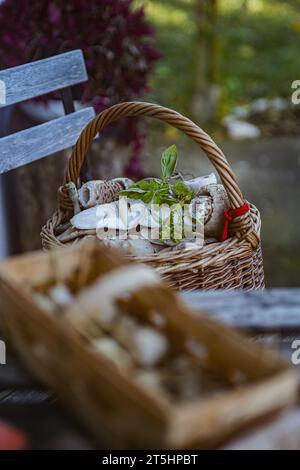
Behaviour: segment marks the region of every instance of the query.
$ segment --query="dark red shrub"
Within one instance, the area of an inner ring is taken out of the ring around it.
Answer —
[[[82,49],[84,53],[90,81],[79,90],[84,102],[92,102],[98,112],[117,102],[139,98],[148,90],[148,79],[156,60],[161,56],[153,44],[154,27],[146,20],[143,8],[133,9],[133,0],[41,0],[37,1],[27,0],[6,0],[0,6],[0,66],[4,68],[47,57],[73,49]],[[137,125],[123,124],[115,125],[114,132],[119,140],[136,141],[138,133]]]

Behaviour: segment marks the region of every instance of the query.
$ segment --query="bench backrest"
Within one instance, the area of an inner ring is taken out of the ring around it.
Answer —
[[[96,114],[91,106],[75,112],[72,96],[71,87],[87,81],[87,74],[82,51],[76,50],[67,53],[0,71],[0,108],[7,107],[54,91],[61,90],[62,99],[66,115],[61,117],[25,130],[0,138],[0,174],[4,173],[70,147],[75,143],[82,129]],[[4,122],[4,114],[2,109],[3,117]]]

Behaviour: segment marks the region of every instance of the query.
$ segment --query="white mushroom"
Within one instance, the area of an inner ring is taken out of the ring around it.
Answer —
[[[51,314],[55,313],[56,309],[56,305],[54,303],[49,297],[38,292],[33,292],[32,295],[33,298],[40,308],[44,311]]]
[[[76,215],[71,219],[71,223],[75,228],[83,230],[88,230],[102,228],[106,227],[109,229],[119,229],[123,230],[128,229],[119,218],[118,215],[118,209],[117,202],[112,202],[105,204],[97,205],[83,211]]]
[[[132,339],[134,335],[134,331],[136,330],[137,324],[134,318],[122,312],[115,323],[111,334],[124,348],[130,352],[132,349]]]
[[[80,203],[83,208],[87,208],[92,207],[99,203],[103,203],[102,190],[103,185],[104,181],[102,180],[94,180],[96,181],[91,181],[86,183],[82,185],[78,192],[79,198]]]
[[[133,340],[133,345],[135,349],[136,353],[136,359],[140,364],[142,366],[151,367],[158,363],[166,353],[168,349],[168,342],[166,337],[162,334],[158,332],[154,329],[150,327],[139,327],[135,332]]]
[[[71,225],[77,229],[86,230],[96,229],[101,231],[101,229],[130,230],[139,226],[148,227],[158,227],[157,223],[151,215],[150,210],[142,201],[135,201],[121,197],[118,201],[114,201],[106,204],[99,204],[83,211],[75,215],[71,220]]]
[[[155,249],[154,248],[149,240],[139,238],[135,239],[129,239],[123,240],[116,237],[112,239],[106,239],[105,243],[110,246],[120,248],[125,250],[132,255],[140,257],[146,256],[155,253]]]
[[[103,204],[108,203],[114,201],[118,199],[118,193],[122,190],[127,189],[127,187],[134,183],[127,178],[116,178],[111,180],[98,180],[90,181],[82,185],[78,192],[78,195],[80,203],[83,208],[89,208],[94,206],[98,204]]]
[[[74,302],[74,297],[69,288],[64,284],[57,284],[49,289],[48,294],[51,299],[58,307],[63,308],[67,306],[68,306]]]
[[[141,201],[137,201],[129,199],[126,197],[120,197],[118,203],[118,214],[119,218],[124,226],[129,230],[134,228],[141,224],[144,219],[147,218],[148,210],[146,205]]]
[[[90,322],[102,324],[105,320],[109,323],[113,322],[117,313],[117,306],[116,301],[124,296],[129,296],[143,287],[155,285],[159,282],[159,276],[154,270],[142,264],[130,264],[120,268],[110,271],[98,279],[91,285],[82,289],[71,308],[65,314],[66,320],[71,322],[80,333]]]
[[[121,368],[125,368],[127,369],[132,366],[132,362],[128,354],[113,338],[107,337],[102,338],[93,340],[91,344],[94,349],[104,355],[116,365]]]
[[[123,187],[123,189],[127,189],[134,184],[134,181],[128,178],[123,177],[119,177],[111,180],[109,181],[116,182],[120,183]]]
[[[210,184],[217,184],[217,179],[214,173],[212,173],[206,176],[202,176],[192,179],[184,181],[187,186],[191,189],[197,194],[201,188]]]
[[[148,389],[148,387],[152,389],[158,390],[162,388],[161,386],[160,375],[156,371],[148,370],[143,370],[141,371],[137,371],[139,372],[135,375],[135,379],[142,385]]]
[[[172,247],[171,251],[179,251],[187,249],[194,250],[192,249],[196,249],[198,250],[202,248],[204,244],[204,238],[196,237],[198,238],[196,238],[192,240],[184,240],[178,244],[173,247]]]
[[[212,238],[220,239],[221,234],[224,222],[224,211],[229,208],[229,200],[225,188],[220,184],[214,184],[203,187],[200,191],[199,196],[209,196],[211,199],[211,204],[210,215],[206,218],[205,225],[205,237]]]

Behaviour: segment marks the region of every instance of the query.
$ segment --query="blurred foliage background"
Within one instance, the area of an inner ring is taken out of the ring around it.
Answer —
[[[297,206],[300,196],[299,182],[300,174],[300,119],[299,106],[291,106],[292,82],[300,78],[300,0],[137,0],[137,4],[145,6],[147,16],[156,28],[156,44],[164,56],[157,62],[151,81],[150,99],[186,114],[202,125],[215,139],[224,151],[237,176],[241,188],[245,197],[257,205],[262,214],[262,237],[267,286],[300,286],[300,255],[299,240],[300,213]],[[225,116],[231,113],[234,107],[251,103],[260,98],[265,101],[276,97],[285,98],[290,108],[287,112],[262,113],[258,119],[259,125],[267,121],[271,131],[255,139],[235,141],[222,133],[220,124]],[[165,127],[165,133],[161,134],[162,126],[153,126],[159,133],[148,132],[150,141],[144,163],[149,173],[153,173],[157,165],[158,148],[176,141],[182,155],[183,169],[194,174],[204,174],[212,169],[196,147],[169,127]],[[214,96],[214,86],[218,91]]]
[[[165,105],[171,105],[183,112],[190,112],[199,81],[199,50],[204,36],[208,38],[208,48],[212,65],[211,78],[219,84],[221,88],[219,114],[224,115],[235,105],[248,102],[258,97],[290,96],[291,81],[297,78],[299,70],[300,32],[300,0],[285,1],[267,0],[210,0],[206,2],[202,0],[136,0],[136,4],[145,5],[147,16],[156,25],[157,35],[157,44],[165,57],[158,64],[151,83],[153,90],[152,98]],[[199,22],[199,10],[206,3],[214,10],[206,22]]]

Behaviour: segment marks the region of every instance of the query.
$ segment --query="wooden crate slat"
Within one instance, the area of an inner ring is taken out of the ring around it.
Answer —
[[[90,107],[31,128],[8,136],[1,139],[0,146],[0,174],[4,173],[11,170],[40,159],[62,150],[69,148],[75,143],[80,133],[89,121],[94,117],[95,113],[94,108]]]
[[[84,82],[88,80],[82,50],[76,50],[52,57],[7,69],[0,72],[0,80],[5,84],[6,92],[6,96],[5,105],[0,102],[0,107],[6,106],[25,101],[29,99]]]

